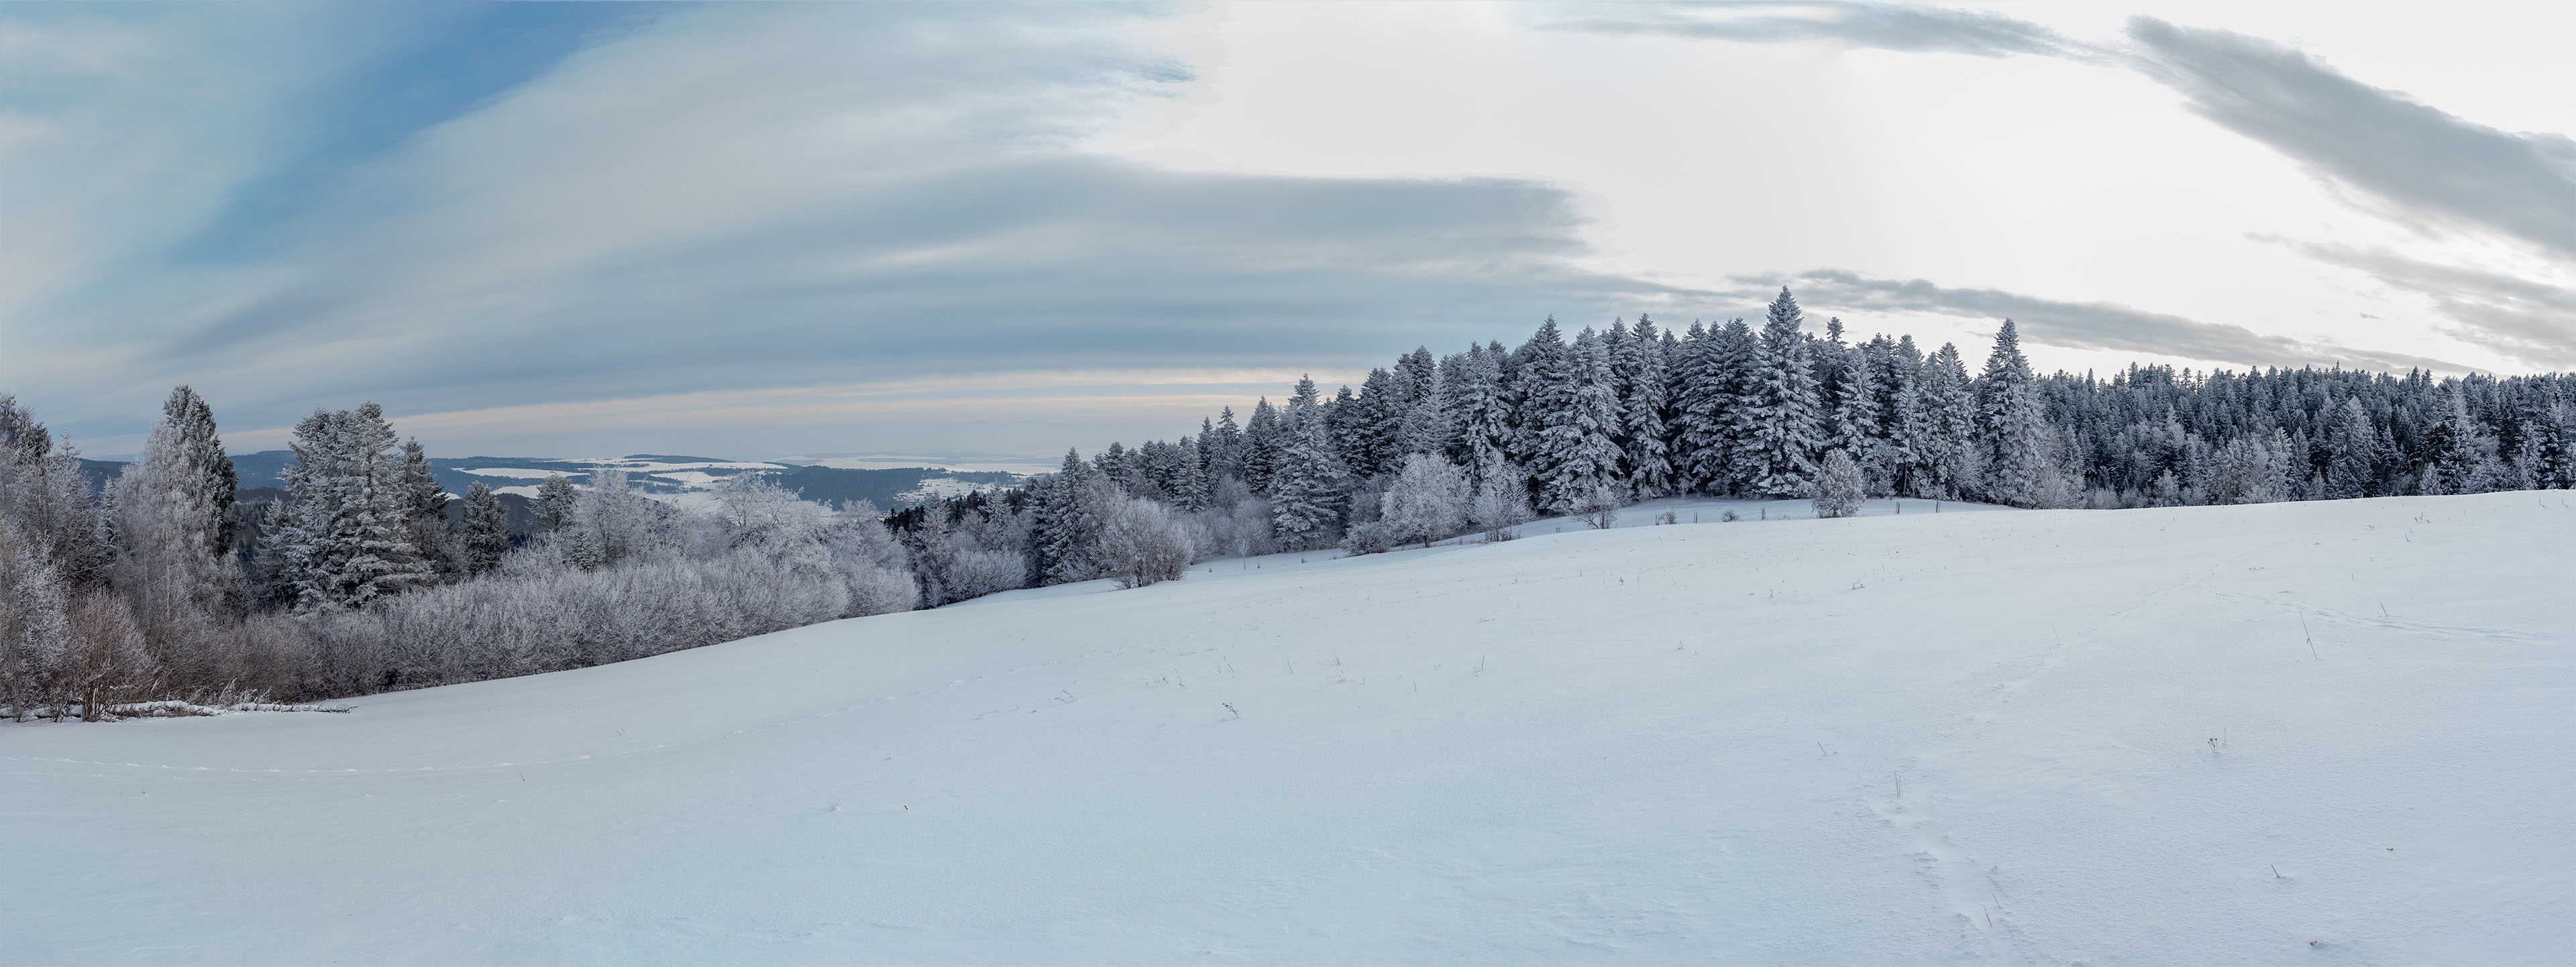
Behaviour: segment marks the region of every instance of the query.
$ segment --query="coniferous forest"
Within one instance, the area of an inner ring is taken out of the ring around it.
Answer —
[[[515,534],[490,490],[443,493],[418,442],[402,440],[376,404],[315,413],[297,426],[283,500],[241,501],[210,405],[184,385],[172,392],[140,458],[103,489],[85,478],[75,447],[0,395],[0,701],[13,716],[112,718],[319,699],[597,665],[841,618],[943,605],[1011,588],[1109,578],[1129,587],[1177,578],[1200,559],[1337,548],[1362,554],[1474,534],[1497,540],[1539,512],[1609,525],[1620,506],[1674,494],[1810,500],[1828,517],[1875,497],[1977,501],[2026,508],[2137,508],[2576,487],[2576,378],[2401,375],[2327,369],[2197,372],[2141,365],[2108,376],[2034,373],[2008,320],[1975,373],[1953,345],[1926,352],[1909,337],[1851,339],[1836,318],[1815,333],[1786,289],[1759,320],[1670,329],[1645,316],[1567,335],[1551,318],[1515,349],[1495,341],[1442,357],[1420,348],[1330,394],[1304,379],[1284,399],[1208,416],[1193,435],[1065,456],[1061,469],[1024,484],[881,514],[866,504],[824,508],[757,474],[735,478],[707,509],[649,500],[610,470],[582,488],[556,477],[540,489],[533,532]]]

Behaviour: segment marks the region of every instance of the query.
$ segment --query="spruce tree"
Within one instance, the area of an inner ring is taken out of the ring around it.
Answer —
[[[1281,420],[1277,410],[1263,397],[1257,403],[1245,427],[1239,461],[1244,482],[1257,492],[1266,492],[1269,488],[1283,442]]]
[[[1549,387],[1547,398],[1565,400],[1554,409],[1538,412],[1541,428],[1534,463],[1543,468],[1537,475],[1543,501],[1552,509],[1573,514],[1617,498],[1610,493],[1622,482],[1621,451],[1613,434],[1621,428],[1622,418],[1607,341],[1588,327],[1581,332],[1567,353],[1562,388]]]
[[[1466,352],[1443,361],[1450,374],[1439,384],[1453,429],[1452,459],[1474,472],[1486,451],[1500,453],[1510,449],[1512,418],[1502,383],[1502,372],[1498,356],[1484,347],[1471,344]]]
[[[507,509],[485,483],[477,480],[469,485],[465,496],[461,521],[461,558],[467,574],[480,574],[496,569],[511,547],[507,526]]]
[[[2020,349],[2015,324],[2007,318],[1997,332],[1994,348],[1975,388],[1979,439],[1983,452],[1985,475],[1982,489],[1985,500],[2025,508],[2041,506],[2050,481],[2049,432],[2034,385],[2036,379]]]
[[[1844,452],[1858,467],[1869,493],[1887,493],[1889,488],[1889,447],[1880,423],[1880,392],[1876,374],[1865,358],[1865,349],[1854,347],[1841,352],[1849,358],[1842,368],[1842,377],[1833,398],[1830,447]]]
[[[1283,549],[1300,550],[1330,547],[1337,538],[1335,531],[1341,519],[1341,499],[1345,473],[1332,451],[1320,420],[1304,420],[1302,428],[1293,433],[1281,453],[1281,465],[1273,477],[1270,498],[1274,538]]]
[[[1673,446],[1670,458],[1679,487],[1716,493],[1725,490],[1725,444],[1729,434],[1733,392],[1719,369],[1715,335],[1695,321],[1672,358],[1669,376]]]
[[[1811,494],[1817,452],[1821,446],[1820,401],[1806,337],[1800,329],[1803,316],[1790,292],[1785,287],[1770,306],[1744,401],[1743,433],[1735,463],[1738,476],[1752,492],[1773,497],[1801,497]]]
[[[1551,315],[1526,343],[1515,352],[1514,419],[1515,431],[1511,452],[1531,474],[1534,480],[1543,482],[1554,478],[1556,454],[1546,442],[1547,431],[1571,419],[1575,383],[1561,334]]]
[[[1642,314],[1629,338],[1619,342],[1616,363],[1620,371],[1623,465],[1627,470],[1626,486],[1634,496],[1642,500],[1674,492],[1674,476],[1669,449],[1670,431],[1664,420],[1669,405],[1664,343],[1651,318]]]
[[[2327,438],[2327,465],[2325,471],[2325,496],[2331,499],[2361,498],[2371,495],[2378,476],[2378,433],[2356,398],[2346,398],[2336,410]]]
[[[1107,512],[1115,501],[1124,499],[1098,469],[1080,458],[1077,450],[1069,449],[1058,473],[1042,483],[1032,526],[1031,543],[1036,553],[1035,563],[1042,583],[1053,584],[1090,580],[1102,574],[1096,552]]]

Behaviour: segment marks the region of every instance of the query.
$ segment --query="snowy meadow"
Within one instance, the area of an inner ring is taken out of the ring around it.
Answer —
[[[1350,557],[1294,553],[1198,565],[1185,579],[1127,591],[1104,579],[1002,593],[951,607],[844,620],[615,665],[347,700],[349,711],[13,727],[0,754],[10,962],[1601,962],[2549,963],[2576,940],[2576,824],[2561,750],[2576,739],[2565,574],[2576,509],[2558,492],[2106,511],[1869,505],[1859,518],[1717,522],[1720,505],[1631,508],[1609,531],[1534,521],[1527,539]]]

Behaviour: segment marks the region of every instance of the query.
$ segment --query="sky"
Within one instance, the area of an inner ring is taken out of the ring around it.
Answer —
[[[1305,2],[1176,4],[13,4],[0,7],[0,387],[96,457],[135,451],[173,384],[206,396],[235,452],[280,448],[300,415],[372,399],[437,455],[594,456],[643,451],[748,458],[901,453],[966,463],[1173,437],[1311,373],[1330,387],[1415,348],[1520,341],[1547,316],[1572,329],[1650,313],[1666,325],[1753,315],[1784,285],[1821,321],[1958,345],[1973,362],[2009,316],[2041,369],[2298,366],[2512,374],[2576,369],[2576,91],[2576,8],[2549,4],[1526,4]]]

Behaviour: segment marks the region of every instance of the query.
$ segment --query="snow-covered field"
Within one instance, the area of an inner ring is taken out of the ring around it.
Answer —
[[[1280,557],[1202,566],[1181,582],[1125,592],[1087,584],[832,624],[609,667],[362,699],[347,716],[297,713],[0,729],[0,959],[22,963],[998,962],[2549,963],[2576,957],[2576,580],[2576,509],[2566,494],[2514,494],[2138,511],[1906,513],[1849,519],[1636,526],[1350,559]]]

